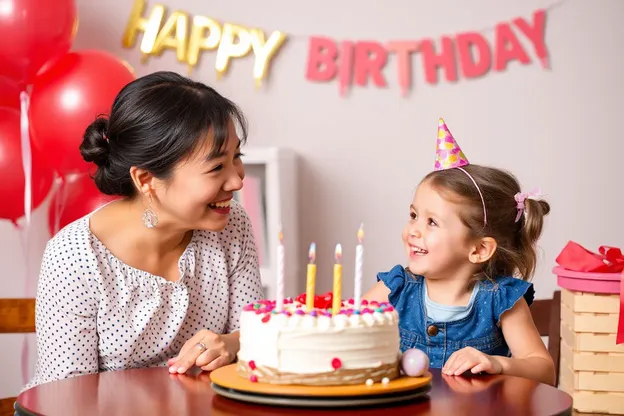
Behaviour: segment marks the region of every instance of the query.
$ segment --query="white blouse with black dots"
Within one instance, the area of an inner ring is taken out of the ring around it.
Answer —
[[[39,278],[36,308],[37,349],[38,357],[34,377],[22,390],[50,381],[101,371],[153,366],[165,366],[168,359],[177,355],[184,343],[202,328],[221,334],[229,333],[239,329],[239,314],[245,305],[263,297],[256,250],[249,220],[241,206],[233,201],[228,226],[221,232],[196,231],[179,261],[180,281],[172,282],[122,263],[90,232],[88,216],[73,222],[53,237],[46,246]]]

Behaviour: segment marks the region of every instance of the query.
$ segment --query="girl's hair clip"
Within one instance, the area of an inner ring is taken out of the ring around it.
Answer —
[[[519,192],[515,194],[514,198],[517,203],[516,207],[517,209],[517,215],[514,222],[518,222],[520,218],[525,211],[526,207],[525,208],[525,203],[526,199],[530,199],[537,200],[541,198],[543,194],[539,188],[537,188],[529,192]]]

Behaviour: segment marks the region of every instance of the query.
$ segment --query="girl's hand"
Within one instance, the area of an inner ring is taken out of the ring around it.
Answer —
[[[483,353],[475,348],[470,347],[466,347],[457,351],[451,355],[445,364],[442,370],[442,373],[448,375],[460,375],[469,370],[474,374],[485,372],[489,374],[500,374],[502,371],[502,365],[496,358]]]
[[[455,392],[465,394],[474,394],[485,390],[495,383],[499,383],[502,381],[495,377],[461,377],[449,376],[445,374],[441,375],[446,384]]]
[[[220,335],[208,330],[201,330],[185,343],[177,357],[173,358],[168,361],[169,369],[169,373],[174,373],[183,374],[195,365],[205,371],[212,371],[222,366],[229,364],[234,359],[239,348],[239,342],[238,333],[230,334]]]

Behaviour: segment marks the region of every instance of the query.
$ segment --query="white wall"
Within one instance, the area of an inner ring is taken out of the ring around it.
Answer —
[[[570,0],[548,13],[546,35],[552,70],[543,70],[537,62],[528,66],[512,64],[507,72],[490,74],[475,80],[425,86],[419,64],[411,95],[403,98],[397,85],[393,58],[385,72],[389,85],[388,89],[354,88],[347,98],[339,97],[337,83],[315,84],[305,80],[308,35],[326,35],[336,39],[375,40],[417,39],[486,28],[519,16],[529,19],[536,8],[550,6],[556,0],[474,0],[470,2],[395,0],[391,7],[375,0],[296,2],[283,0],[210,2],[198,0],[160,0],[172,8],[225,21],[287,32],[292,37],[274,59],[270,82],[257,91],[251,78],[253,59],[234,60],[227,76],[217,82],[213,68],[215,53],[204,53],[193,77],[212,85],[241,105],[251,121],[250,144],[288,146],[300,155],[300,251],[303,264],[310,240],[317,242],[319,271],[317,292],[331,289],[331,266],[335,242],[342,242],[345,261],[344,294],[351,294],[356,229],[361,221],[366,225],[366,287],[373,284],[376,273],[404,260],[399,234],[407,218],[412,190],[432,166],[438,116],[443,116],[471,162],[489,164],[513,170],[527,189],[541,185],[553,207],[541,244],[543,256],[535,282],[538,297],[549,297],[557,285],[551,270],[556,256],[570,238],[593,250],[601,244],[624,245],[621,218],[621,163],[624,150],[617,123],[623,113],[624,61],[622,52],[624,1],[602,0],[598,3]],[[172,50],[141,65],[139,48],[123,49],[121,39],[133,1],[125,0],[102,2],[78,0],[81,22],[74,48],[104,48],[127,60],[140,76],[163,68],[186,74],[186,67],[177,62]],[[16,232],[6,223],[0,227],[1,296],[21,296],[24,269]],[[21,384],[18,368],[19,346],[15,338],[0,344],[2,374],[0,397],[15,393]],[[36,213],[35,224],[41,230],[32,251],[31,266],[37,268],[46,233],[42,214]],[[526,49],[534,60],[533,49]]]

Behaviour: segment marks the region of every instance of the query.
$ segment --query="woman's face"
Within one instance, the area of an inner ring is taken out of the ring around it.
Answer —
[[[209,157],[212,146],[212,130],[208,133],[206,142],[190,156],[178,164],[171,176],[167,181],[154,180],[155,199],[153,203],[153,208],[159,219],[158,227],[187,230],[197,229],[213,231],[220,231],[228,224],[230,205],[234,192],[239,190],[243,187],[244,169],[240,152],[240,143],[234,124],[230,122],[228,139],[221,150],[220,154]]]

